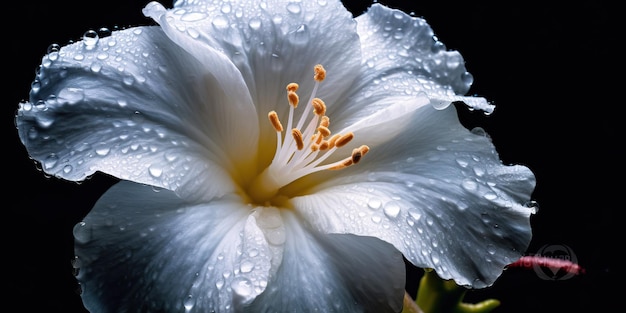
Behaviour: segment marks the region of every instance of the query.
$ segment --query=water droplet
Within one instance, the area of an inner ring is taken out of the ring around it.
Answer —
[[[247,297],[251,295],[253,290],[252,284],[251,283],[248,279],[241,277],[237,277],[232,281],[231,286],[231,287],[233,291],[234,292],[240,296]]]
[[[70,165],[67,165],[63,167],[63,172],[66,174],[70,173],[73,169],[74,168]]]
[[[400,212],[401,210],[400,206],[397,202],[393,201],[386,203],[383,210],[383,211],[387,217],[392,218],[396,218]]]
[[[484,196],[483,197],[488,200],[493,200],[497,199],[497,195],[494,193],[489,192],[489,193],[484,194]]]
[[[105,27],[103,27],[99,29],[98,32],[99,37],[102,38],[110,36],[112,33],[112,32],[109,28]]]
[[[224,29],[228,27],[229,23],[228,19],[225,17],[221,15],[216,17],[215,18],[212,22],[212,25],[217,29]]]
[[[371,198],[368,202],[367,204],[369,208],[375,210],[380,208],[382,204],[382,202],[380,199],[376,198]]]
[[[193,309],[193,308],[195,304],[195,300],[192,295],[188,295],[188,296],[184,302],[184,307],[186,312],[188,312]]]
[[[57,155],[55,154],[51,154],[43,161],[43,165],[44,169],[50,169],[54,167],[57,163],[59,159]]]
[[[254,268],[254,263],[250,261],[243,261],[245,262],[241,263],[240,268],[241,273],[247,273],[251,272]]]
[[[303,45],[308,43],[310,39],[310,33],[308,27],[309,26],[302,24],[304,25],[301,25],[296,29],[288,34],[288,38],[290,42],[296,45]]]
[[[52,44],[48,46],[47,51],[48,54],[55,52],[59,52],[59,51],[61,48],[62,47],[58,44]]]
[[[291,2],[287,5],[287,9],[290,13],[294,14],[298,14],[301,12],[301,8],[299,4],[297,3]]]
[[[474,79],[472,74],[468,72],[465,72],[461,74],[461,79],[464,84],[468,87],[473,84]]]
[[[90,50],[94,48],[97,44],[99,40],[99,36],[97,32],[94,30],[87,30],[83,35],[83,43],[87,50]]]
[[[163,173],[163,170],[159,167],[155,165],[151,165],[149,168],[149,172],[151,176],[155,178],[159,178]]]
[[[253,30],[257,30],[261,28],[262,24],[262,23],[261,19],[257,18],[254,18],[250,19],[248,26]]]
[[[461,185],[465,190],[469,191],[473,191],[477,190],[478,186],[477,182],[471,179],[464,179],[461,184]]]
[[[536,214],[537,213],[539,209],[539,205],[537,201],[532,200],[528,202],[523,205],[531,209],[531,213],[534,214]]]
[[[433,39],[434,41],[431,47],[431,51],[435,54],[446,50],[446,46],[434,36],[433,35]]]
[[[186,13],[181,16],[181,21],[189,22],[193,22],[201,20],[206,18],[206,14],[205,13],[197,12],[189,12],[187,13]]]
[[[415,221],[419,221],[421,219],[422,215],[421,213],[414,211],[409,211],[409,216]]]
[[[232,8],[230,4],[228,3],[226,3],[222,5],[221,10],[222,13],[227,14],[231,12]]]
[[[286,235],[283,228],[281,227],[277,228],[271,229],[266,232],[266,237],[269,243],[275,245],[283,245],[286,240]]]
[[[371,219],[373,222],[378,224],[379,223],[383,220],[382,219],[380,216],[375,215],[371,217]]]
[[[80,222],[75,225],[73,229],[73,233],[75,240],[81,243],[86,243],[90,241],[92,237],[91,236],[91,231],[92,230],[87,227],[85,222]]]

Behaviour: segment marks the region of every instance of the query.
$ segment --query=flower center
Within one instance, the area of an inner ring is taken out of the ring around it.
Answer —
[[[277,141],[275,155],[270,165],[253,180],[248,189],[248,194],[255,203],[266,204],[278,194],[279,189],[304,176],[324,170],[339,170],[358,163],[369,150],[369,146],[363,145],[354,149],[349,157],[333,163],[324,163],[335,151],[344,146],[354,138],[354,134],[350,132],[345,134],[335,134],[331,136],[329,117],[325,115],[326,111],[326,106],[324,102],[315,96],[320,83],[325,79],[326,72],[322,65],[315,65],[314,70],[315,84],[311,96],[298,121],[294,124],[294,115],[299,103],[299,97],[296,92],[299,86],[295,82],[287,85],[287,96],[290,107],[286,130],[289,130],[289,134],[283,134],[284,128],[276,112],[272,111],[268,113],[268,118],[276,133]]]

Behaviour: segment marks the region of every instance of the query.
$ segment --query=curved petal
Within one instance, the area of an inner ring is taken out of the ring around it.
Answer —
[[[251,160],[255,150],[258,131],[255,126],[248,132],[257,131],[254,135],[246,136],[246,131],[235,131],[234,125],[248,125],[258,122],[255,116],[252,122],[235,115],[246,116],[232,106],[224,91],[209,83],[199,63],[174,44],[157,27],[144,27],[113,32],[111,36],[99,39],[95,44],[86,40],[72,44],[45,56],[31,91],[29,102],[21,103],[15,119],[20,137],[32,157],[42,163],[44,172],[70,180],[82,180],[96,171],[101,171],[120,178],[176,190],[185,185],[186,193],[207,192],[191,186],[207,187],[198,182],[205,182],[211,177],[226,177],[220,166],[234,173],[245,170],[246,162],[237,160],[237,156],[244,156]],[[225,183],[212,193],[219,195],[232,190],[232,183]]]
[[[112,187],[97,203],[85,219],[74,228],[76,258],[76,267],[80,270],[77,276],[82,289],[82,298],[86,308],[95,313],[119,312],[232,312],[234,308],[252,300],[258,294],[264,290],[269,277],[272,264],[272,253],[262,231],[250,214],[251,210],[237,199],[223,199],[200,205],[191,204],[180,199],[171,191],[123,181]]]
[[[414,122],[403,134],[382,145],[373,147],[365,159],[354,169],[346,169],[345,175],[338,176],[309,191],[310,196],[303,196],[292,199],[294,207],[306,217],[317,231],[331,233],[350,233],[377,237],[392,243],[416,266],[432,268],[444,279],[453,279],[459,284],[479,288],[491,285],[501,273],[504,267],[519,258],[528,246],[531,237],[530,218],[534,208],[526,206],[535,185],[535,177],[528,168],[521,166],[506,166],[502,164],[489,138],[483,134],[470,132],[459,123],[453,106],[441,111],[425,106],[410,117]]]
[[[356,18],[362,49],[362,57],[361,74],[352,88],[353,92],[344,99],[345,104],[338,108],[328,108],[335,121],[340,121],[342,127],[346,127],[355,121],[365,118],[389,104],[388,98],[397,96],[420,97],[426,96],[435,108],[442,109],[455,101],[464,101],[470,108],[483,110],[487,113],[491,113],[495,106],[488,103],[485,98],[463,96],[469,89],[473,81],[471,74],[467,72],[462,56],[456,51],[446,51],[445,45],[436,38],[433,31],[424,19],[409,16],[401,11],[388,8],[380,4],[374,4],[368,11]]]
[[[248,90],[258,110],[259,120],[266,121],[268,112],[273,110],[286,119],[288,108],[286,85],[294,81],[300,85],[298,92],[302,102],[306,101],[314,88],[313,66],[322,63],[328,72],[327,78],[320,86],[316,96],[323,98],[330,107],[336,102],[340,94],[348,88],[357,75],[360,64],[360,47],[354,19],[338,0],[314,1],[297,1],[271,0],[259,2],[249,1],[208,1],[177,1],[173,10],[167,10],[159,4],[154,2],[145,7],[144,13],[156,20],[173,40],[199,60],[212,59],[201,63],[214,63],[215,72],[228,77],[242,75],[243,81],[233,84],[233,90],[240,92]],[[262,138],[274,138],[273,129],[268,125],[261,124]]]
[[[275,278],[269,282],[267,289],[249,306],[249,312],[398,312],[402,309],[405,282],[405,267],[401,254],[390,245],[376,238],[350,235],[325,235],[316,233],[304,228],[298,216],[286,210],[283,214],[286,230],[286,239],[283,260]]]

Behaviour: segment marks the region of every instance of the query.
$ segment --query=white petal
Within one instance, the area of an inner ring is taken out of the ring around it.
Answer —
[[[110,189],[98,202],[82,222],[76,225],[74,232],[76,243],[76,266],[79,270],[78,279],[81,285],[83,303],[92,312],[231,312],[238,306],[246,304],[263,291],[269,278],[272,254],[261,230],[250,213],[250,208],[234,199],[217,200],[208,204],[194,205],[183,201],[170,191],[122,181]]]
[[[233,188],[220,167],[226,168],[232,173],[245,170],[246,161],[239,161],[237,157],[247,158],[250,163],[256,150],[258,127],[252,127],[255,131],[246,136],[242,125],[255,125],[257,118],[250,122],[237,116],[240,112],[231,106],[223,91],[208,83],[196,60],[175,45],[156,26],[114,32],[110,37],[101,38],[93,48],[89,48],[81,41],[45,56],[32,90],[29,102],[21,104],[16,119],[20,137],[32,157],[41,162],[44,172],[70,180],[82,180],[96,171],[101,171],[120,178],[176,190],[184,185],[188,194],[198,191],[190,186],[200,186],[207,192],[206,185],[198,184],[216,177],[224,182],[207,195],[225,193]]]
[[[441,109],[456,101],[462,101],[474,109],[481,109],[490,114],[495,107],[481,97],[469,97],[463,96],[468,90],[472,82],[471,74],[467,73],[462,55],[455,51],[446,51],[444,45],[434,37],[434,33],[425,20],[409,16],[398,10],[391,9],[379,4],[374,4],[367,12],[356,18],[362,47],[362,73],[353,88],[354,93],[344,100],[346,105],[330,112],[335,121],[341,121],[342,127],[346,127],[354,121],[368,116],[390,103],[389,99],[395,97],[428,97],[432,106]]]
[[[416,266],[434,268],[442,278],[455,280],[458,284],[481,288],[492,284],[506,266],[516,260],[525,252],[531,238],[530,219],[533,208],[526,206],[535,185],[535,178],[528,168],[521,166],[504,166],[490,141],[484,134],[472,134],[460,125],[453,106],[441,112],[427,106],[412,116],[415,123],[402,135],[383,145],[373,147],[365,159],[354,168],[310,191],[311,195],[293,198],[294,205],[319,232],[340,233],[351,233],[378,237],[393,244]]]
[[[341,93],[345,92],[355,78],[360,67],[360,47],[354,19],[338,0],[312,1],[298,1],[271,0],[262,2],[246,1],[177,1],[174,9],[169,11],[154,2],[146,7],[145,13],[155,19],[173,40],[200,60],[222,57],[221,64],[215,64],[215,71],[229,76],[242,75],[244,81],[234,86],[241,92],[248,89],[258,110],[260,121],[267,121],[266,113],[275,109],[281,116],[285,116],[288,109],[285,86],[293,81],[301,85],[298,91],[303,103],[307,100],[313,88],[313,66],[321,63],[328,71],[327,79],[321,85],[317,95],[326,101],[329,106],[335,103]],[[261,127],[273,139],[272,127]]]
[[[283,214],[287,233],[283,261],[275,277],[264,292],[254,301],[249,309],[250,312],[395,312],[401,311],[405,284],[405,266],[401,255],[390,245],[375,238],[350,235],[322,235],[304,228],[297,216],[286,210]]]

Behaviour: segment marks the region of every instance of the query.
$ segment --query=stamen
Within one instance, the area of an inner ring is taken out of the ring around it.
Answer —
[[[297,108],[299,101],[299,96],[293,91],[289,91],[288,94],[288,99],[289,103],[293,108]]]
[[[289,83],[286,88],[289,92],[293,92],[297,91],[297,90],[299,87],[300,86],[296,83]]]
[[[334,148],[336,144],[336,141],[342,136],[339,134],[334,134],[329,140],[329,148]]]
[[[352,158],[350,157],[341,161],[339,164],[329,167],[328,170],[339,170],[348,167],[353,164]]]
[[[353,164],[357,164],[365,154],[369,151],[369,147],[365,145],[363,145],[358,148],[353,149],[352,155],[351,157]]]
[[[326,127],[329,127],[330,121],[328,116],[323,116],[321,117],[320,126]]]
[[[320,99],[318,98],[314,98],[312,101],[312,105],[314,109],[314,113],[319,116],[323,116],[325,114],[326,110],[326,106],[324,102]]]
[[[292,131],[292,135],[294,139],[298,150],[302,150],[304,147],[303,135],[302,134],[300,130],[296,128],[293,128]]]
[[[299,102],[299,97],[296,92],[299,88],[298,83],[291,83],[286,86],[288,102],[290,106],[286,129],[291,129],[291,136],[282,136],[283,126],[275,110],[268,113],[268,118],[276,133],[277,141],[275,154],[271,164],[248,186],[248,194],[255,202],[264,203],[274,198],[280,188],[304,176],[324,170],[339,170],[360,162],[365,154],[369,152],[369,146],[363,145],[353,150],[350,156],[335,162],[323,164],[338,149],[348,144],[355,137],[352,132],[344,134],[335,134],[331,136],[330,119],[326,114],[326,103],[316,96],[319,85],[326,77],[326,71],[322,65],[315,65],[314,70],[315,85],[299,119],[293,117]]]
[[[321,82],[325,79],[326,75],[326,71],[322,65],[320,64],[319,64],[314,67],[314,78],[316,82]]]
[[[276,112],[274,111],[272,111],[268,113],[268,117],[270,122],[274,128],[277,132],[281,132],[283,131],[283,127]]]
[[[334,145],[338,148],[339,148],[345,145],[351,141],[354,137],[354,133],[350,132],[348,134],[342,135],[334,141]]]
[[[321,135],[324,138],[330,135],[331,133],[329,129],[327,127],[323,126],[319,126],[317,130]]]

